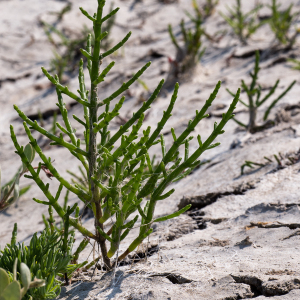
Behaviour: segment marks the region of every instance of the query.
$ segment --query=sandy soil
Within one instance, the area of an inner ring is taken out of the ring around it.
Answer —
[[[176,191],[171,197],[157,205],[156,215],[160,216],[172,213],[185,203],[192,203],[194,209],[176,219],[157,224],[148,244],[149,258],[118,267],[114,282],[111,274],[100,271],[83,273],[75,278],[72,285],[63,289],[60,299],[129,299],[133,300],[168,299],[264,299],[295,300],[300,298],[300,241],[299,237],[300,219],[300,167],[299,163],[300,127],[299,71],[293,70],[287,58],[299,58],[299,39],[291,51],[275,47],[274,36],[268,25],[261,27],[245,45],[241,44],[218,12],[226,12],[226,4],[230,6],[236,1],[220,1],[214,14],[205,21],[205,27],[211,36],[217,36],[220,30],[227,30],[219,41],[204,40],[206,51],[193,77],[182,83],[172,117],[163,131],[168,148],[173,140],[169,129],[174,128],[176,133],[182,132],[197,110],[201,108],[218,81],[222,80],[222,85],[214,104],[210,109],[211,117],[202,121],[194,132],[204,139],[211,133],[214,122],[219,122],[223,113],[233,100],[225,88],[235,91],[240,85],[241,79],[250,82],[249,73],[254,67],[254,50],[258,49],[265,55],[258,78],[265,94],[279,78],[280,82],[274,97],[278,96],[293,80],[297,80],[295,86],[273,109],[269,118],[276,121],[275,126],[252,135],[242,130],[232,121],[227,124],[223,135],[218,138],[220,146],[204,153],[201,160],[209,162],[172,186]],[[96,9],[96,0],[46,1],[31,0],[23,1],[0,1],[1,24],[0,29],[0,161],[2,173],[2,183],[8,182],[21,164],[10,138],[9,123],[14,126],[19,142],[25,146],[27,139],[22,124],[13,108],[16,103],[27,115],[34,116],[39,112],[48,114],[44,121],[47,129],[51,128],[57,95],[40,70],[41,65],[49,69],[53,48],[45,34],[40,21],[54,22],[54,12],[59,12],[68,3],[72,3],[72,8],[57,25],[60,29],[68,30],[74,37],[80,32],[84,24],[92,26],[80,13],[78,7],[82,6],[91,13]],[[192,12],[191,0],[181,0],[168,4],[155,0],[114,0],[115,5],[121,8],[112,31],[111,38],[115,44],[130,30],[134,33],[125,47],[113,57],[102,63],[106,66],[113,58],[117,63],[100,90],[100,98],[106,97],[148,61],[152,60],[152,65],[141,78],[152,92],[162,77],[166,79],[170,67],[169,58],[174,59],[177,52],[168,35],[168,24],[172,24],[176,36],[181,40],[179,21],[183,18],[187,20],[184,10]],[[47,214],[47,207],[33,202],[32,197],[45,200],[37,186],[33,185],[28,193],[21,198],[18,203],[0,214],[0,247],[9,242],[14,222],[18,223],[18,241],[28,243],[33,233],[43,229],[42,214]],[[70,181],[70,176],[65,170],[78,172],[77,162],[61,147],[48,147],[46,140],[36,134],[36,138],[44,145],[45,154],[53,159],[59,172]],[[146,93],[141,84],[136,83],[129,90],[120,115],[125,118],[141,106],[140,98]],[[170,100],[171,92],[166,90],[154,103],[143,127],[154,126],[160,119]],[[241,176],[241,167],[246,160],[265,164],[265,156],[273,160],[265,166],[245,169],[245,174]],[[244,106],[238,104],[235,117],[247,123],[248,115]],[[70,90],[76,91],[78,84],[76,76],[66,76]],[[294,2],[294,11],[300,11],[300,2],[288,0],[281,2],[283,8]],[[77,105],[71,105],[70,114],[83,115],[82,109]],[[254,7],[255,0],[243,1],[243,9],[247,11]],[[58,183],[43,176],[53,192],[57,189]],[[266,104],[258,109],[258,121],[262,124],[262,117],[267,108]],[[123,251],[135,235],[134,230],[121,247]],[[92,230],[93,219],[85,218],[82,223]],[[91,246],[82,255],[81,260],[90,259]],[[261,18],[271,13],[267,7],[260,11]],[[70,204],[77,202],[82,205],[74,195],[70,197]],[[273,154],[280,157],[282,166],[278,166]],[[190,151],[196,150],[197,143],[192,141]],[[152,152],[159,159],[160,153],[156,147]],[[28,184],[29,180],[21,178],[21,186]],[[64,101],[70,105],[74,102],[65,96]],[[138,251],[146,253],[147,243]],[[80,136],[83,130],[74,122]],[[118,126],[115,122],[110,129],[116,131]],[[83,238],[77,233],[77,244]],[[241,98],[246,100],[246,94],[242,92]]]

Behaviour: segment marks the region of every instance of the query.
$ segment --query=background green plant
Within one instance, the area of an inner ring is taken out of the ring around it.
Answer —
[[[249,120],[248,125],[234,118],[233,119],[236,123],[245,128],[251,133],[254,133],[265,128],[267,124],[265,124],[259,127],[256,123],[257,109],[262,105],[273,95],[277,88],[279,84],[280,80],[277,80],[274,85],[267,94],[263,98],[261,93],[262,89],[258,82],[257,83],[258,78],[258,74],[260,69],[259,65],[260,61],[260,56],[259,51],[256,51],[255,60],[255,64],[254,68],[253,73],[249,73],[252,80],[249,86],[247,86],[244,80],[241,80],[241,86],[246,93],[248,98],[248,103],[247,103],[240,99],[238,100],[248,109],[249,115]],[[277,98],[271,102],[269,106],[266,110],[264,115],[263,120],[266,121],[271,111],[278,102],[280,100],[286,95],[296,82],[297,81],[293,81]],[[235,95],[231,91],[227,89],[227,90],[232,96]]]
[[[119,9],[112,10],[107,16],[102,16],[105,0],[98,0],[97,13],[92,16],[81,7],[82,13],[93,22],[94,36],[94,47],[92,47],[92,37],[88,35],[87,48],[80,50],[87,60],[91,85],[90,92],[86,88],[83,71],[83,61],[80,62],[79,75],[79,89],[77,95],[61,84],[58,76],[52,76],[43,68],[43,72],[56,87],[58,102],[64,125],[57,123],[57,127],[61,132],[59,136],[54,135],[31,120],[16,106],[14,106],[19,115],[24,121],[23,125],[30,142],[42,161],[37,169],[34,169],[24,153],[24,149],[18,142],[12,125],[11,134],[17,153],[31,174],[28,178],[33,179],[43,192],[48,201],[33,199],[34,201],[53,208],[65,223],[76,228],[86,237],[93,239],[99,244],[104,264],[108,270],[112,268],[116,262],[121,261],[148,237],[153,230],[151,224],[176,217],[189,209],[190,205],[172,214],[159,218],[154,217],[156,203],[167,198],[174,192],[174,189],[164,192],[170,184],[184,177],[201,163],[198,159],[203,152],[219,145],[219,143],[213,144],[216,137],[224,132],[223,128],[233,116],[232,114],[239,97],[240,92],[238,91],[226,113],[224,113],[220,123],[215,123],[214,128],[204,143],[198,134],[198,148],[190,155],[189,150],[189,141],[194,138],[190,134],[201,120],[207,117],[206,111],[215,99],[221,85],[219,81],[209,98],[201,109],[189,123],[185,131],[178,138],[172,128],[173,145],[167,150],[161,131],[170,117],[177,97],[179,85],[176,84],[169,106],[151,134],[151,126],[140,132],[145,112],[158,95],[163,85],[163,79],[151,96],[129,120],[111,136],[108,125],[119,113],[125,99],[124,95],[110,110],[110,103],[130,87],[144,72],[150,66],[150,62],[144,65],[136,74],[108,97],[104,99],[98,99],[98,86],[116,62],[111,62],[100,72],[100,65],[104,63],[105,58],[121,48],[129,38],[131,33],[127,34],[123,40],[110,49],[104,52],[100,52],[102,40],[109,34],[102,31],[102,24],[115,14]],[[80,162],[88,182],[88,190],[84,190],[79,184],[72,184],[59,174],[50,157],[46,157],[32,135],[31,130],[35,130],[52,140],[52,144],[63,146]],[[95,234],[83,227],[78,216],[72,217],[66,209],[60,205],[58,201],[63,187],[78,196],[81,201],[93,211],[95,222]],[[69,96],[83,106],[84,114],[84,119],[73,116],[85,129],[84,138],[84,143],[77,137],[69,119],[67,110],[63,101],[63,94]],[[51,174],[60,184],[55,196],[50,192],[49,187],[39,176],[43,164]],[[136,238],[130,241],[127,249],[119,256],[119,246],[137,222],[140,218],[139,232]],[[162,155],[161,161],[153,168],[148,152],[150,148],[156,144],[160,144]],[[114,220],[113,225],[107,230],[104,223],[109,220]],[[179,158],[179,149],[182,145],[184,149],[184,158]],[[97,134],[100,138],[100,145],[96,142]],[[64,135],[69,138],[70,142],[65,141]],[[149,173],[144,172],[147,165]],[[114,262],[110,260],[115,255]]]
[[[236,0],[236,5],[232,9],[227,6],[227,9],[230,15],[226,15],[220,12],[220,14],[225,20],[232,28],[234,32],[238,37],[243,44],[247,44],[247,40],[251,35],[255,33],[258,28],[262,26],[266,22],[262,22],[258,20],[257,15],[259,11],[264,5],[259,4],[255,6],[255,8],[244,14],[242,11],[241,0]]]
[[[186,12],[187,15],[194,26],[194,28],[186,29],[186,25],[183,19],[180,24],[181,29],[181,33],[183,38],[184,43],[181,48],[173,32],[172,26],[169,24],[169,34],[172,42],[176,49],[175,65],[177,65],[178,70],[174,72],[181,74],[190,71],[199,61],[205,52],[205,48],[202,47],[202,38],[207,35],[203,27],[203,17],[200,9],[195,0],[193,0],[193,7],[195,15],[193,17],[190,13]]]
[[[269,22],[271,29],[274,33],[276,38],[279,43],[287,46],[287,48],[292,48],[296,40],[297,35],[300,33],[296,29],[295,32],[292,36],[289,31],[292,25],[295,21],[298,16],[300,12],[292,13],[293,3],[285,10],[279,11],[281,4],[277,3],[277,0],[272,0],[272,5],[268,5],[272,12],[271,17],[268,22]]]
[[[77,70],[78,63],[80,59],[80,53],[79,49],[82,48],[86,41],[86,36],[90,31],[87,27],[83,27],[82,31],[78,35],[76,38],[71,39],[67,36],[61,31],[54,26],[45,22],[42,22],[44,29],[49,41],[54,47],[53,52],[54,56],[50,63],[51,70],[56,72],[59,78],[62,80],[62,77],[65,72],[69,72],[71,74],[75,73]],[[59,40],[59,42],[56,42],[57,39],[53,36],[55,35]]]
[[[285,166],[289,165],[293,165],[298,162],[299,162],[299,153],[293,154],[287,154],[283,156],[280,152],[276,155],[275,153],[273,156],[276,162],[277,162],[277,167],[275,168],[282,168]],[[264,167],[274,162],[273,161],[272,159],[265,156],[265,158],[264,156],[265,161],[264,163],[260,163],[251,161],[245,161],[245,162],[241,167],[241,175],[244,175],[244,169],[247,167],[251,169],[254,169],[254,166],[258,166],[260,168]]]

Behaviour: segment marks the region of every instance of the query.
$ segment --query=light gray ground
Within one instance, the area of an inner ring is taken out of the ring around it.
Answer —
[[[259,80],[266,94],[277,79],[281,80],[275,96],[280,94],[293,80],[297,80],[296,85],[276,106],[269,117],[278,121],[276,126],[253,135],[238,129],[237,124],[232,121],[227,124],[223,135],[218,138],[220,146],[204,153],[202,159],[211,161],[171,187],[177,190],[169,199],[158,203],[156,213],[159,217],[173,212],[186,203],[193,203],[193,210],[175,219],[157,224],[148,244],[150,256],[145,260],[118,267],[114,282],[111,274],[97,270],[93,277],[90,271],[74,277],[72,285],[63,289],[60,299],[125,299],[129,300],[172,299],[216,299],[220,300],[253,299],[300,300],[300,166],[299,162],[300,130],[300,98],[299,71],[292,70],[286,59],[290,57],[299,57],[299,40],[292,50],[272,52],[261,64]],[[0,2],[1,25],[0,30],[0,160],[3,184],[14,175],[20,163],[10,139],[9,124],[13,124],[20,143],[24,145],[28,142],[22,124],[12,106],[16,103],[26,114],[31,115],[55,109],[56,93],[40,70],[41,65],[48,68],[52,55],[52,48],[40,24],[40,20],[53,21],[53,12],[58,12],[66,5],[67,1],[10,0]],[[181,85],[173,116],[163,131],[168,148],[173,140],[169,130],[174,127],[176,133],[183,132],[196,109],[200,109],[218,81],[223,83],[214,105],[210,108],[211,118],[203,119],[193,134],[201,134],[203,140],[211,133],[215,121],[220,122],[222,114],[229,105],[232,98],[226,91],[226,87],[233,91],[239,87],[241,79],[249,80],[249,74],[254,64],[254,49],[260,49],[264,54],[274,43],[274,37],[268,25],[264,25],[249,41],[249,45],[242,46],[218,13],[225,10],[225,4],[231,6],[235,1],[220,1],[215,13],[204,23],[208,31],[214,37],[219,30],[228,30],[219,42],[204,42],[207,49],[194,78]],[[152,92],[161,78],[166,78],[169,67],[168,57],[175,58],[175,49],[170,40],[167,29],[169,22],[173,25],[175,34],[180,37],[180,18],[186,18],[184,10],[192,11],[191,0],[181,0],[172,4],[164,4],[159,0],[127,1],[115,0],[115,6],[121,7],[112,36],[115,44],[130,30],[134,33],[126,46],[115,55],[116,65],[100,90],[101,99],[113,91],[150,59],[153,64],[141,78]],[[33,233],[43,229],[42,214],[47,214],[47,208],[32,201],[32,197],[43,200],[44,196],[35,185],[17,204],[0,214],[0,243],[2,248],[9,241],[14,222],[18,223],[18,240],[28,242]],[[69,30],[76,36],[84,24],[91,26],[79,12],[78,7],[83,6],[88,12],[95,12],[96,0],[72,0],[72,11],[66,14],[58,26]],[[70,179],[66,169],[78,173],[77,162],[61,147],[45,147],[45,154],[51,157],[60,173]],[[140,84],[136,83],[131,87],[121,113],[122,118],[130,115],[142,105],[137,99],[145,92]],[[165,92],[153,105],[143,128],[157,123],[168,105],[172,93]],[[264,155],[274,161],[262,168],[246,169],[242,177],[239,171],[245,160],[265,163]],[[247,112],[240,103],[236,110],[236,117],[247,122]],[[70,90],[78,89],[77,77],[67,79]],[[53,192],[58,188],[57,181],[44,178]],[[293,2],[295,11],[300,11],[300,2],[282,1],[284,8]],[[69,112],[82,117],[83,111],[76,104]],[[255,0],[243,1],[243,9],[248,10],[254,6]],[[121,247],[121,253],[135,236],[136,228]],[[83,254],[80,260],[92,259],[91,246]],[[92,230],[93,219],[84,219],[83,224]],[[258,110],[258,120],[261,121],[267,105]],[[281,168],[275,161],[273,154],[283,158]],[[53,118],[49,117],[45,122],[45,128],[50,129]],[[191,152],[197,148],[197,141],[191,141]],[[265,7],[261,12],[261,16],[271,14]],[[159,147],[151,152],[160,158]],[[84,133],[78,124],[74,122],[79,134]],[[29,180],[21,178],[21,185],[27,185]],[[146,252],[147,242],[138,251]],[[288,157],[294,158],[296,163],[290,165]],[[71,196],[70,203],[78,201],[75,196]],[[115,123],[110,130],[114,131],[119,127]],[[69,104],[73,102],[65,96],[64,101]],[[83,238],[77,233],[77,244]],[[103,62],[105,66],[110,62],[110,58]],[[246,94],[242,93],[241,98],[245,100]],[[150,55],[155,51],[158,55]]]

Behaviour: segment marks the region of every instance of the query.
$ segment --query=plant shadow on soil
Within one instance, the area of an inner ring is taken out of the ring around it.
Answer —
[[[115,299],[116,295],[122,293],[121,287],[122,281],[132,274],[125,274],[123,271],[119,270],[115,272],[115,277],[113,280],[113,271],[106,273],[102,276],[98,276],[96,281],[96,277],[90,279],[94,281],[87,282],[89,281],[79,281],[71,286],[70,290],[66,287],[62,287],[62,291],[59,298],[68,297],[64,300],[79,299],[85,299],[90,296],[92,296],[88,294],[94,289],[98,289],[97,290],[99,294],[99,287],[102,285],[101,294],[107,294],[104,298],[108,300],[111,299]],[[74,294],[78,296],[78,298],[74,298]],[[110,291],[109,295],[107,293]],[[96,296],[98,295],[93,295]]]

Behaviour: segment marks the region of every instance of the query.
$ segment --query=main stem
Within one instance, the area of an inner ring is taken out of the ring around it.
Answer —
[[[249,95],[248,94],[249,100],[249,123],[247,127],[247,128],[250,133],[254,133],[255,132],[256,122],[255,124],[256,118],[257,107],[255,105],[251,94],[253,93],[253,89],[251,89]],[[255,76],[253,79],[253,82],[255,82]]]
[[[102,17],[103,9],[105,1],[98,1],[97,18],[94,24],[94,28],[95,42],[92,62],[92,66],[90,74],[91,80],[91,88],[89,124],[89,155],[88,159],[89,163],[89,180],[91,188],[92,198],[92,205],[94,206],[95,222],[95,226],[97,241],[100,246],[103,259],[103,261],[107,269],[112,269],[110,260],[107,255],[107,250],[105,242],[105,238],[98,232],[97,227],[99,226],[103,231],[103,224],[100,223],[99,220],[102,216],[102,209],[101,204],[100,191],[91,178],[96,174],[97,152],[97,144],[96,137],[97,133],[94,133],[93,129],[93,125],[97,120],[98,87],[92,83],[98,78],[100,67],[100,62],[99,58],[100,54],[101,40],[100,41],[102,23],[101,21]]]
[[[255,121],[256,119],[257,108],[253,105],[249,107],[249,118],[248,131],[251,133],[255,133],[255,129],[256,125]]]

